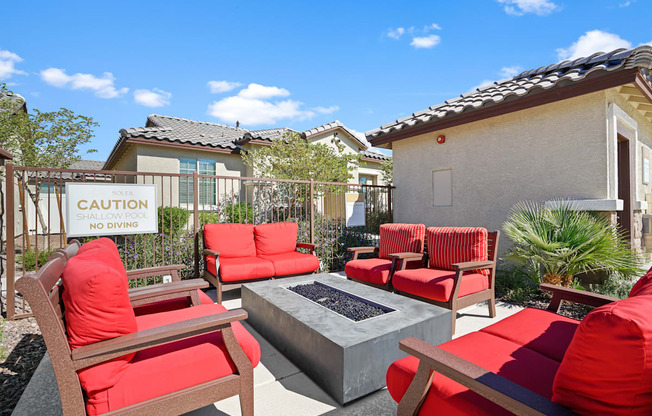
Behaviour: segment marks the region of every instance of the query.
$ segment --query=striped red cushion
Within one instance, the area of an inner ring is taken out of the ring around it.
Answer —
[[[429,227],[427,230],[427,241],[430,267],[448,270],[453,270],[452,264],[463,262],[480,261],[486,261],[488,258],[488,232],[485,228],[477,227]],[[489,270],[487,269],[483,269],[474,272],[489,276]]]
[[[379,258],[389,259],[389,254],[405,252],[423,252],[424,248],[425,225],[421,224],[408,224],[393,223],[389,224],[381,224],[380,229]]]

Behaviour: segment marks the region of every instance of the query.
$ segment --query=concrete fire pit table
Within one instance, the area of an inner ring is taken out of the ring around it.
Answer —
[[[307,374],[339,403],[343,404],[384,387],[386,371],[392,362],[406,355],[398,349],[399,340],[413,336],[434,345],[438,345],[451,339],[451,311],[416,300],[326,274],[314,274],[303,276],[244,284],[241,290],[242,306],[249,314],[247,322],[266,339]],[[356,322],[310,300],[288,289],[289,287],[318,282],[367,301],[384,309],[384,314]]]

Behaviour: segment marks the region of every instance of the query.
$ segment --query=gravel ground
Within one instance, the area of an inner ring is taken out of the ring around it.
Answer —
[[[584,305],[565,302],[563,302],[559,314],[565,316],[579,320],[583,319],[593,308]],[[540,292],[539,293],[531,295],[525,301],[518,303],[518,306],[528,307],[542,309],[546,309],[550,302],[550,295]],[[497,297],[497,299],[508,303],[515,304],[514,300]]]

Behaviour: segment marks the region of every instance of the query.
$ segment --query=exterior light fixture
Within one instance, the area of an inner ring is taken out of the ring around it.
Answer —
[[[445,141],[445,137],[444,135],[441,135],[437,136],[437,143],[439,144],[443,144]]]

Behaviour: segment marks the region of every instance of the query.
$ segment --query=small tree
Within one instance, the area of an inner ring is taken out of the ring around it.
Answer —
[[[389,185],[393,183],[393,159],[389,158],[391,159],[382,162],[381,167],[381,176],[384,182]]]
[[[36,109],[29,113],[17,109],[17,99],[13,92],[7,89],[6,84],[0,82],[0,143],[2,147],[13,155],[15,164],[20,166],[37,167],[67,168],[71,163],[80,160],[80,147],[87,144],[94,137],[93,128],[99,126],[92,118],[76,114],[72,111],[64,108],[54,112],[42,112]],[[28,187],[24,188],[35,205],[42,228],[48,230],[38,205],[39,189],[34,192]],[[91,148],[87,153],[92,153],[97,151]],[[23,182],[25,178],[19,176],[19,180]]]

